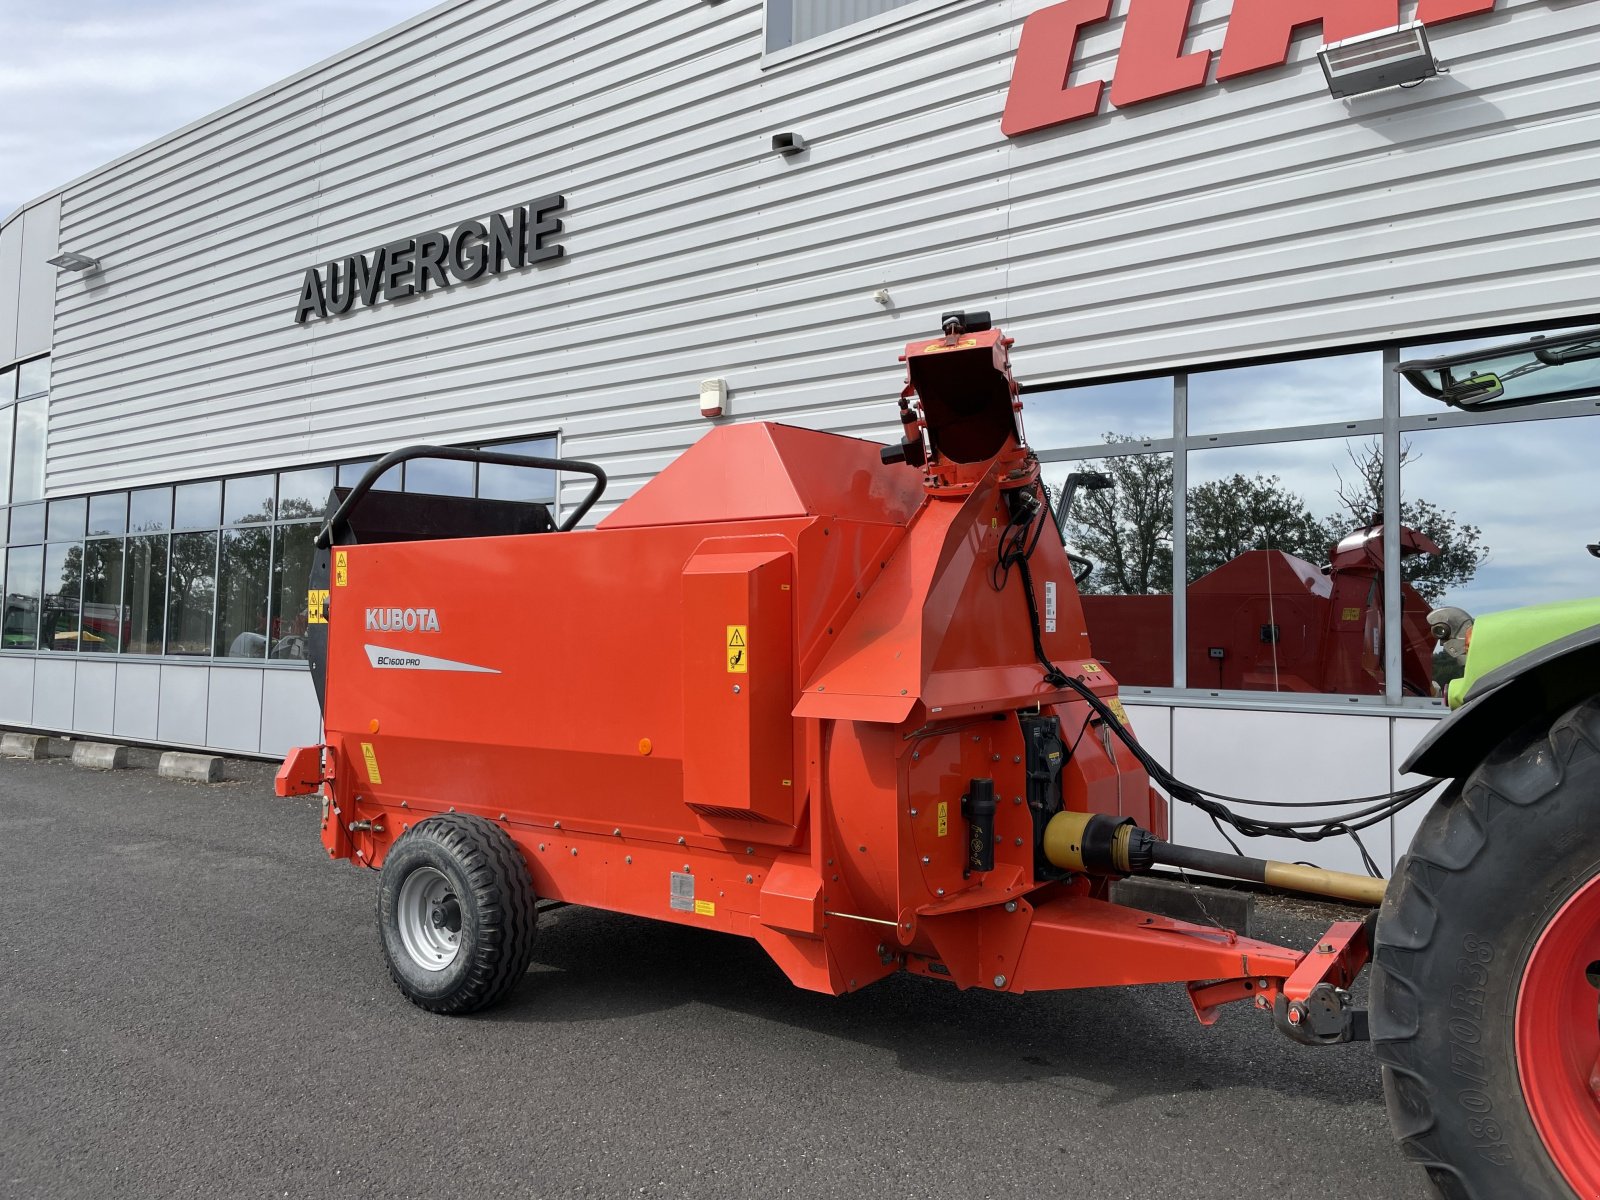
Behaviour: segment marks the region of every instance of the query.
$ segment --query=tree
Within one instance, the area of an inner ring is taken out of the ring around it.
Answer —
[[[1067,520],[1066,539],[1074,552],[1094,562],[1097,567],[1081,587],[1084,592],[1111,594],[1164,594],[1172,591],[1172,545],[1173,477],[1170,456],[1138,453],[1084,464],[1084,469],[1103,471],[1113,479],[1113,488],[1078,491]],[[1107,444],[1121,444],[1141,440],[1124,434],[1106,433]]]
[[[1326,526],[1314,518],[1302,497],[1286,488],[1277,475],[1236,475],[1191,487],[1188,494],[1188,578],[1191,583],[1249,550],[1279,549],[1317,565],[1325,564],[1333,539]]]
[[[1440,547],[1441,555],[1415,555],[1402,562],[1402,577],[1430,604],[1435,604],[1452,589],[1469,583],[1491,551],[1483,541],[1481,528],[1458,520],[1454,511],[1448,511],[1427,500],[1407,499],[1402,491],[1400,512],[1401,523],[1424,535]],[[1344,511],[1329,518],[1330,525],[1351,524],[1357,527],[1380,523],[1383,504],[1384,473],[1380,443],[1374,440],[1359,451],[1348,449],[1352,472],[1349,478],[1339,471],[1338,499]],[[1402,484],[1405,478],[1405,463],[1418,461],[1409,443],[1402,443],[1399,456]]]

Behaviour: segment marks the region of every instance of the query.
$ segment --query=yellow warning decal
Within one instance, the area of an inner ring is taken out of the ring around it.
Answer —
[[[694,907],[695,915],[714,917],[716,912],[716,907],[714,902],[706,900],[696,900]]]
[[[1125,726],[1129,726],[1129,719],[1120,699],[1114,698],[1109,701],[1108,706],[1120,722]]]
[[[1092,662],[1086,662],[1082,664],[1083,671],[1088,674],[1094,674],[1101,673],[1103,669],[1099,664]]]
[[[307,594],[307,624],[328,624],[327,611],[331,593],[326,589],[320,590],[309,590]]]
[[[335,554],[335,582],[338,587],[348,586],[348,552],[344,550],[338,550]]]
[[[373,744],[362,742],[361,746],[369,782],[375,785],[381,785],[382,780]]]
[[[1345,607],[1342,611],[1341,616],[1341,620],[1345,622],[1358,621],[1361,617],[1361,609],[1358,607]]]
[[[940,802],[937,807],[937,836],[944,837],[948,835],[948,802]]]
[[[744,625],[728,625],[727,630],[726,653],[729,673],[748,673],[748,627]]]

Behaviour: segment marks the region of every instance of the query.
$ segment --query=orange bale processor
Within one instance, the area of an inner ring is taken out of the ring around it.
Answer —
[[[1072,570],[1022,430],[1007,338],[982,314],[951,313],[941,336],[907,346],[901,441],[893,447],[766,422],[718,427],[591,530],[574,529],[605,484],[594,465],[425,446],[389,454],[352,491],[336,493],[310,590],[312,661],[324,713],[324,743],[291,752],[278,778],[280,795],[321,794],[327,853],[380,870],[379,922],[385,957],[401,992],[432,1012],[467,1013],[502,997],[530,962],[538,901],[578,904],[755,938],[799,987],[843,994],[899,971],[1001,992],[1183,981],[1204,1022],[1225,1002],[1248,999],[1301,1041],[1343,1041],[1363,1034],[1346,989],[1368,954],[1366,923],[1336,925],[1310,955],[1109,903],[1110,880],[1164,862],[1377,902],[1382,882],[1169,845],[1166,803],[1125,731],[1115,680],[1091,648]],[[370,485],[396,461],[438,455],[588,473],[596,485],[558,530],[543,506],[374,492]]]

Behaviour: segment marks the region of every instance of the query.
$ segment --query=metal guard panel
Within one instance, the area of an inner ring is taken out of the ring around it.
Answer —
[[[845,521],[904,525],[926,500],[920,472],[904,465],[885,466],[878,443],[772,423],[749,423],[716,427],[599,523],[601,529],[764,520],[822,515]]]
[[[1600,625],[1568,635],[1485,674],[1475,685],[1466,704],[1435,727],[1413,750],[1401,766],[1401,772],[1454,778],[1470,772],[1505,735],[1538,714],[1558,714],[1600,690]]]

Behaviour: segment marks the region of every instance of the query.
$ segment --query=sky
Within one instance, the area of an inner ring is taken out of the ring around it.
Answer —
[[[0,0],[0,221],[35,197],[433,7],[437,0],[79,0]]]

